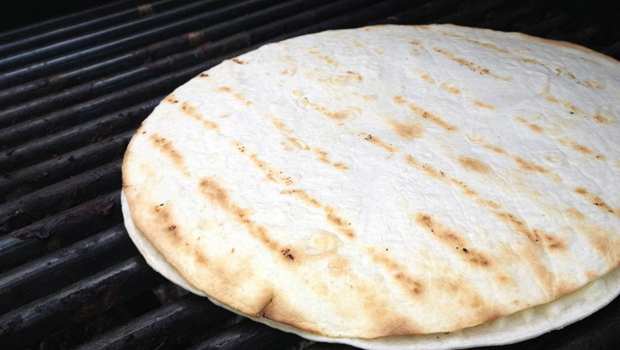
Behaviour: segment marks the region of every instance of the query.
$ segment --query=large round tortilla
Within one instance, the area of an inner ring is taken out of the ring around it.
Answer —
[[[453,332],[368,339],[356,338],[332,338],[314,334],[277,322],[263,318],[249,317],[253,320],[290,333],[294,333],[311,340],[323,342],[342,343],[366,349],[379,350],[435,350],[458,349],[483,346],[492,346],[510,344],[532,338],[583,319],[607,305],[620,294],[620,268],[616,268],[606,275],[573,292],[548,303],[529,308],[476,326]],[[121,200],[125,224],[128,234],[149,265],[169,280],[187,290],[199,296],[208,297],[189,283],[153,246],[136,227],[131,217],[125,195],[121,192]],[[214,303],[236,313],[240,313],[213,299],[209,298]]]
[[[201,292],[234,310],[328,337],[368,338],[455,331],[557,299],[610,272],[620,262],[620,184],[620,131],[616,101],[620,95],[620,68],[618,62],[585,49],[519,35],[449,26],[409,27],[385,26],[320,33],[273,44],[219,65],[176,90],[145,121],[130,144],[123,167],[123,183],[134,224],[184,279]]]

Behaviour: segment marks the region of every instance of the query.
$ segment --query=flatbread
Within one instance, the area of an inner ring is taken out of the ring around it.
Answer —
[[[283,331],[296,334],[310,340],[323,342],[349,344],[363,349],[382,350],[440,350],[503,345],[524,341],[581,320],[606,306],[620,294],[620,268],[616,268],[606,275],[590,283],[583,287],[549,303],[540,305],[476,326],[453,332],[422,335],[377,338],[373,339],[351,338],[331,338],[303,331],[284,324],[263,318],[244,316]],[[121,200],[125,224],[130,237],[149,265],[173,283],[199,296],[209,297],[194,287],[178,273],[141,233],[132,221],[125,195],[121,193]],[[215,304],[238,314],[239,312],[224,305],[213,299],[209,298]]]
[[[369,338],[457,331],[558,299],[608,273],[620,263],[620,184],[620,133],[617,100],[620,95],[620,69],[617,61],[582,48],[519,35],[451,26],[382,26],[314,34],[269,45],[226,62],[202,74],[176,90],[145,121],[131,141],[123,166],[123,185],[133,221],[148,240],[191,286],[233,310],[325,337]]]

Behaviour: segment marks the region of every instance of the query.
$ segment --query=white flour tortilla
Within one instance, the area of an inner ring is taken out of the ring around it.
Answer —
[[[324,342],[349,344],[360,348],[374,350],[430,350],[461,349],[474,347],[504,345],[526,340],[566,326],[582,319],[605,307],[620,294],[620,269],[616,268],[612,272],[589,284],[550,303],[537,306],[473,327],[447,334],[441,333],[435,334],[368,339],[354,338],[330,338],[303,331],[283,324],[262,318],[250,317],[226,306],[211,298],[208,299],[217,305],[258,322],[283,331],[296,334],[310,340]],[[126,229],[130,237],[149,265],[163,276],[177,285],[199,296],[208,297],[194,287],[178,273],[140,232],[132,221],[125,196],[122,191],[121,200]]]
[[[384,26],[313,34],[266,46],[225,62],[178,88],[147,118],[130,143],[123,166],[123,185],[134,223],[171,265],[197,289],[233,309],[327,337],[367,338],[457,331],[554,300],[607,274],[620,263],[620,121],[617,101],[620,93],[620,69],[617,61],[583,48],[519,35],[450,26]]]

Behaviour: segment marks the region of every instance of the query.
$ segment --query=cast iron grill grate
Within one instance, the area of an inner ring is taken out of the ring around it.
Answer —
[[[273,41],[319,31],[386,23],[404,24],[449,23],[525,33],[577,43],[620,59],[620,25],[616,22],[614,5],[596,8],[577,2],[559,2],[488,0],[289,0],[163,0],[151,3],[122,0],[76,14],[0,33],[0,349],[177,349],[277,349],[303,344],[301,338],[238,318],[203,299],[180,291],[152,270],[137,253],[124,230],[120,208],[120,168],[124,151],[136,128],[164,96],[188,79],[226,59]],[[620,343],[620,299],[585,321],[507,349],[556,349],[611,348]],[[348,349],[342,345],[314,344],[309,349]]]

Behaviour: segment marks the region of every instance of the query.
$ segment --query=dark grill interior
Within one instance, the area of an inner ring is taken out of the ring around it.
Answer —
[[[125,232],[120,211],[121,164],[124,151],[135,129],[165,95],[192,77],[218,63],[269,42],[324,30],[390,23],[403,24],[449,23],[525,33],[577,43],[620,59],[620,26],[617,20],[620,7],[614,3],[566,2],[466,0],[401,1],[395,0],[288,0],[164,0],[155,2],[119,1],[0,33],[0,349],[179,349],[278,349],[300,344],[303,339],[240,318],[211,304],[206,299],[187,294],[158,275],[142,260]],[[501,349],[613,349],[620,343],[620,299],[584,321],[536,339]],[[342,345],[313,344],[308,349],[348,349]]]

